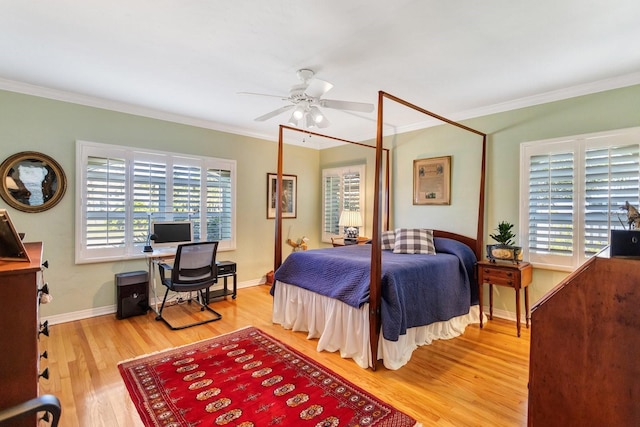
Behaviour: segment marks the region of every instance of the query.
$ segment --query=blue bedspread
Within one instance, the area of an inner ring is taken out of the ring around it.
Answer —
[[[475,255],[469,247],[454,240],[443,238],[434,238],[437,255],[407,254],[395,254],[390,251],[382,251],[382,303],[381,308],[382,330],[385,339],[395,341],[409,328],[446,320],[468,313],[471,304],[476,304],[478,300],[477,286],[474,277]],[[371,258],[371,245],[351,245],[342,247],[293,252],[275,273],[275,279],[290,284],[333,298],[338,299],[351,306],[358,308],[369,300],[369,281]],[[271,292],[277,292],[276,284]]]

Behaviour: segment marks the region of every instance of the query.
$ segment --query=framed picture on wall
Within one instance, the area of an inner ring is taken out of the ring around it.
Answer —
[[[451,156],[440,157],[414,160],[413,165],[413,188],[414,192],[413,201],[413,205],[450,205],[451,158]]]
[[[281,198],[282,218],[296,218],[297,214],[297,175],[288,175],[282,174],[282,194]],[[273,173],[267,173],[267,219],[274,219],[276,216],[276,200],[277,178],[277,174]]]

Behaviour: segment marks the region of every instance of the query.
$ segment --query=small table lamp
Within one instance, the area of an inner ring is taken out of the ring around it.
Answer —
[[[347,227],[344,239],[345,243],[355,243],[358,239],[359,229],[355,227],[362,227],[363,225],[362,217],[359,211],[355,211],[343,210],[340,217],[339,222],[339,227]]]

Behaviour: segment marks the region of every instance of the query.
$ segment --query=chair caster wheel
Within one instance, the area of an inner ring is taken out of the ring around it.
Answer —
[[[156,316],[155,320],[158,321],[162,319],[161,316],[157,315],[159,316]]]

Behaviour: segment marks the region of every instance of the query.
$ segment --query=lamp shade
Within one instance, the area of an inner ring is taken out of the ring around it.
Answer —
[[[339,222],[339,226],[344,227],[359,227],[363,226],[362,216],[359,211],[355,211],[343,210],[340,216]]]

